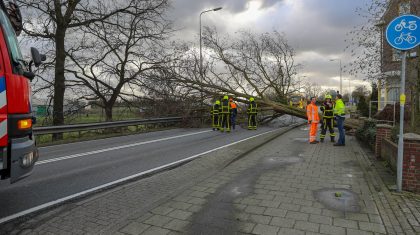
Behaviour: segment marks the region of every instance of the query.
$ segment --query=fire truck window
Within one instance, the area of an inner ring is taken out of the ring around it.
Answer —
[[[0,22],[4,32],[6,41],[9,51],[12,62],[13,72],[19,74],[21,74],[24,66],[22,63],[23,62],[23,58],[20,50],[15,32],[11,24],[6,15],[3,11],[0,10]]]

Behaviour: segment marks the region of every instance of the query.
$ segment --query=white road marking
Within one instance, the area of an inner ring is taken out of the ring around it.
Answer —
[[[35,166],[36,165],[40,165],[69,159],[77,158],[85,156],[90,155],[106,152],[127,148],[143,145],[153,143],[169,140],[174,139],[190,136],[205,133],[213,131],[211,130],[205,130],[207,131],[203,131],[186,134],[175,136],[158,139],[147,141],[130,144],[124,145],[108,148],[91,151],[82,153],[74,154],[66,156],[50,159],[40,161],[36,162]]]
[[[6,222],[29,214],[64,202],[102,189],[133,179],[139,177],[164,169],[169,168],[178,164],[182,164],[182,163],[190,161],[201,156],[230,146],[261,136],[279,130],[277,129],[269,131],[263,133],[252,136],[238,141],[222,146],[197,154],[174,162],[170,163],[148,170],[129,176],[107,183],[84,191],[61,198],[47,203],[42,204],[37,206],[20,212],[0,219],[0,224],[1,224]]]

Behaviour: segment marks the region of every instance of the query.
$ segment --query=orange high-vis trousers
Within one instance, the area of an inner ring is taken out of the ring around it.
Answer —
[[[312,142],[316,140],[317,131],[318,127],[318,123],[311,122],[313,123],[309,124],[310,125],[309,136],[309,141]]]

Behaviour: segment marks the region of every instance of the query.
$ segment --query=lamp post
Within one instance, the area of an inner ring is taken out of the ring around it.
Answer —
[[[352,98],[351,85],[351,81],[349,76],[348,80],[349,86],[349,103],[351,107],[352,105]]]
[[[383,62],[383,57],[384,33],[384,27],[386,23],[382,18],[375,26],[376,27],[380,30],[380,72],[380,76],[378,80],[378,88],[377,86],[378,92],[378,98],[377,96],[378,102],[378,110],[382,109],[381,108],[381,100],[382,86],[385,85],[386,81],[383,81],[383,67],[384,61]],[[387,92],[385,88],[384,90],[384,102],[388,101],[387,100]]]
[[[203,79],[203,69],[202,71],[203,66],[202,49],[202,35],[201,16],[205,13],[212,11],[218,11],[222,9],[222,7],[218,7],[213,9],[203,11],[200,13],[199,22],[199,26],[200,48],[200,76],[202,81]]]
[[[340,89],[339,91],[341,95],[343,95],[342,90],[342,64],[341,59],[330,59],[330,61],[339,61],[340,69]]]

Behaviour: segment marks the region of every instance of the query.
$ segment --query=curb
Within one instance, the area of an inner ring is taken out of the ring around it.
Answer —
[[[305,125],[303,124],[297,124],[293,125],[286,127],[274,135],[270,137],[269,137],[262,142],[251,148],[242,153],[227,163],[223,168],[225,168],[229,166],[231,164],[241,159],[250,153],[258,149],[272,141],[282,135],[300,126]]]

